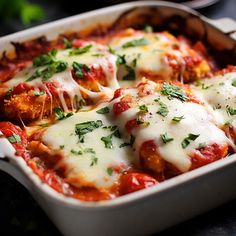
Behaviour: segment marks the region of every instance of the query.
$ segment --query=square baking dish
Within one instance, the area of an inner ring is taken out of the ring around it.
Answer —
[[[94,202],[84,202],[64,196],[52,189],[40,180],[26,164],[23,158],[14,156],[15,151],[8,140],[0,136],[0,169],[10,174],[25,186],[59,229],[63,235],[73,236],[78,235],[94,235],[98,233],[102,235],[148,235],[162,230],[202,213],[236,197],[236,190],[235,186],[236,178],[236,154],[208,165],[165,181],[159,185],[108,201]],[[92,29],[99,25],[110,25],[115,29],[132,26],[136,27],[146,24],[151,24],[166,30],[179,31],[187,36],[201,40],[210,47],[214,56],[221,66],[236,62],[236,43],[235,38],[236,24],[233,20],[226,18],[213,21],[186,7],[176,4],[158,1],[139,1],[114,6],[78,15],[0,38],[0,53],[13,50],[11,41],[21,42],[45,35],[49,40],[57,37],[60,33],[84,30],[88,28]]]

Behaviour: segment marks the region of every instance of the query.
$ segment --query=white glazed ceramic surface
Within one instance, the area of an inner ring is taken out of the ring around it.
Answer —
[[[14,150],[10,143],[4,138],[0,136],[0,168],[14,177],[25,186],[56,225],[63,235],[71,236],[80,235],[96,235],[98,233],[104,236],[127,235],[146,235],[157,232],[178,223],[190,218],[236,197],[236,190],[235,186],[236,178],[236,155],[231,156],[203,167],[168,180],[159,185],[108,201],[103,201],[95,203],[91,202],[82,202],[78,200],[66,197],[58,193],[42,182],[25,163],[23,159],[14,155]],[[99,23],[110,22],[114,22],[122,13],[135,7],[154,7],[165,6],[178,9],[179,11],[192,13],[196,15],[197,13],[183,6],[159,1],[143,1],[123,4],[78,15],[3,37],[0,40],[0,53],[5,50],[11,50],[11,41],[16,41],[20,42],[38,37],[44,35],[51,39],[55,38],[58,34],[67,31],[76,31],[93,26]],[[200,17],[205,21],[221,29],[222,21],[212,21],[204,17]],[[229,29],[224,33],[230,33],[236,30],[235,22],[229,19],[225,19],[231,22]]]

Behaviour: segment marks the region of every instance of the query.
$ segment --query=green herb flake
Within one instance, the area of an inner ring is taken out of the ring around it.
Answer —
[[[108,167],[107,170],[107,174],[110,176],[112,176],[113,172],[113,169],[110,167]]]
[[[87,153],[96,154],[95,150],[92,148],[85,148],[84,151],[84,153]]]
[[[235,87],[236,87],[236,79],[233,80],[231,85]]]
[[[96,111],[96,113],[101,114],[105,114],[109,113],[110,109],[109,111],[109,107],[104,107]]]
[[[132,134],[130,137],[130,141],[131,142],[127,143],[126,142],[121,144],[119,147],[120,148],[126,147],[127,146],[131,146],[132,147],[135,141],[135,138]]]
[[[73,115],[73,113],[72,112],[68,113],[63,112],[63,110],[61,108],[57,107],[53,109],[54,112],[58,120],[62,120],[67,118]]]
[[[236,115],[236,109],[229,107],[227,109],[227,113],[232,116],[235,115]]]
[[[199,149],[203,148],[207,145],[206,144],[204,141],[203,143],[199,143],[198,148]]]
[[[75,127],[75,132],[77,136],[78,134],[79,140],[80,143],[84,143],[84,138],[85,134],[89,133],[98,128],[102,126],[103,124],[101,120],[96,120],[98,121],[90,121],[76,124]]]
[[[36,96],[40,96],[45,95],[45,91],[35,91],[34,94]]]
[[[183,118],[184,120],[184,116],[178,116],[180,117],[176,116],[172,118],[172,122],[175,123],[179,123]]]
[[[79,55],[84,54],[88,52],[89,52],[92,47],[91,43],[90,45],[88,45],[84,47],[80,48],[76,48],[72,49],[69,53],[70,56],[75,55]]]
[[[67,49],[72,48],[72,42],[71,42],[66,38],[63,39],[64,47]]]
[[[161,92],[163,95],[168,96],[168,99],[171,99],[176,98],[183,102],[188,101],[186,100],[190,100],[189,99],[185,94],[180,87],[164,82],[163,85]]]
[[[133,68],[127,65],[125,65],[125,70],[126,68],[127,73],[123,78],[123,80],[130,81],[135,80],[135,72]]]
[[[49,125],[49,123],[42,123],[44,124],[39,124],[40,127],[48,127]]]
[[[62,151],[64,149],[65,145],[60,145],[59,147]]]
[[[74,61],[72,64],[72,66],[75,72],[75,75],[79,78],[83,78],[84,76],[84,71],[88,71],[91,69],[85,64],[78,63]]]
[[[97,165],[98,159],[96,156],[92,156],[91,159],[90,167],[95,166],[93,165]]]
[[[72,148],[70,152],[75,155],[82,155],[83,153],[81,150],[77,151],[73,149]]]
[[[190,142],[195,140],[201,135],[197,134],[197,135],[190,133],[182,142],[181,144],[183,149],[185,149],[190,143]]]
[[[109,45],[108,46],[108,51],[112,54],[116,54],[115,50]]]
[[[148,111],[148,107],[144,104],[140,106],[139,107],[139,111],[142,113],[147,113]]]
[[[112,149],[113,147],[112,139],[112,135],[107,135],[109,136],[103,137],[101,139],[104,143],[105,144],[105,148]]]
[[[21,137],[19,135],[15,134],[12,135],[8,137],[7,138],[10,143],[20,143],[21,141]]]
[[[13,89],[14,88],[10,88],[6,93],[5,96],[8,97],[12,95]]]
[[[121,65],[125,65],[126,63],[125,55],[117,55],[116,65],[118,66]]]
[[[127,48],[132,47],[143,46],[149,44],[149,41],[145,38],[139,38],[141,39],[136,39],[125,43],[125,44],[122,45],[122,48]]]
[[[154,101],[158,103],[160,105],[159,109],[156,113],[164,117],[166,117],[168,115],[169,111],[167,105],[165,104],[161,101],[159,100],[161,99],[155,99]]]
[[[174,140],[174,138],[170,137],[166,132],[165,134],[161,134],[160,136],[162,140],[165,144]]]
[[[58,50],[56,49],[51,49],[53,50],[49,52],[41,55],[33,59],[33,66],[36,67],[47,65],[53,63],[57,54]]]

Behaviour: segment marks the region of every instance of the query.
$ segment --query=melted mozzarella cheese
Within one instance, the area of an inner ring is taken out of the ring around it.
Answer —
[[[47,129],[42,137],[42,141],[47,145],[59,151],[62,146],[63,158],[60,165],[65,165],[67,170],[66,173],[66,179],[71,183],[77,186],[91,186],[101,188],[106,188],[112,186],[117,180],[120,174],[120,172],[126,170],[131,163],[133,158],[128,147],[122,148],[118,148],[122,142],[122,139],[112,136],[113,149],[106,148],[104,142],[100,139],[109,135],[112,133],[109,129],[105,129],[102,127],[114,125],[107,117],[105,114],[99,114],[94,110],[92,111],[80,112],[65,120],[61,121]],[[79,138],[75,133],[75,124],[91,121],[95,121],[98,120],[102,120],[103,126],[92,131],[92,132],[85,134],[83,143],[79,142]],[[95,153],[86,152],[86,149],[93,149]],[[109,174],[108,168],[114,168],[112,174]],[[92,164],[93,158],[97,158],[97,163]],[[80,155],[72,154],[81,151],[84,152]]]
[[[173,37],[169,37],[163,33],[146,33],[136,32],[134,35],[134,33],[130,36],[122,36],[114,37],[110,44],[117,54],[121,56],[125,55],[126,64],[134,68],[136,72],[137,79],[141,79],[140,72],[149,72],[152,74],[161,76],[162,79],[167,78],[171,75],[173,71],[168,62],[166,55],[167,53],[173,55],[175,58],[176,65],[181,65],[184,67],[185,63],[182,57],[182,53],[178,50],[174,50],[172,46],[179,42]],[[123,47],[123,45],[134,40],[139,40],[144,38],[147,42],[147,45],[142,45],[130,47]],[[122,71],[119,76],[120,81],[124,74]],[[182,52],[186,49],[182,46],[181,50]]]
[[[236,78],[236,73],[235,72],[231,73],[228,73],[224,75],[215,76],[215,77],[208,79],[201,80],[200,85],[198,86],[192,86],[193,89],[198,96],[205,102],[212,114],[213,114],[218,125],[222,126],[227,123],[231,123],[231,125],[235,125],[235,115],[231,115],[229,112],[229,109],[236,109],[236,87],[232,85]]]
[[[66,112],[68,109],[64,99],[64,91],[70,96],[71,100],[71,104],[74,105],[74,99],[76,94],[80,100],[81,96],[80,90],[88,95],[92,99],[96,100],[102,97],[112,97],[113,93],[113,90],[119,88],[118,82],[116,78],[116,56],[113,55],[107,52],[105,47],[99,44],[91,43],[92,47],[88,52],[78,55],[69,55],[71,49],[59,50],[56,55],[55,60],[60,60],[68,63],[68,67],[65,71],[58,73],[54,74],[48,81],[57,84],[57,91],[63,108]],[[72,65],[73,61],[74,62],[85,64],[89,67],[96,69],[102,68],[106,78],[108,86],[104,87],[97,82],[98,88],[101,90],[98,92],[93,92],[83,87],[76,82],[71,75]],[[11,88],[21,83],[24,83],[31,76],[35,73],[36,69],[42,70],[45,66],[35,68],[31,65],[26,68],[20,72],[14,77],[10,80],[6,82],[6,85]],[[39,77],[31,81],[28,81],[27,84],[39,89],[47,90],[46,85],[42,82],[42,78]],[[74,106],[71,107],[74,108]]]
[[[212,117],[204,107],[198,104],[190,102],[184,102],[184,103],[177,99],[170,100],[165,96],[161,95],[158,93],[139,98],[136,92],[136,100],[130,109],[120,114],[117,120],[117,124],[120,130],[126,133],[125,126],[126,122],[135,118],[136,118],[139,111],[139,106],[145,104],[148,108],[148,113],[143,117],[144,121],[149,123],[149,125],[142,127],[136,128],[131,132],[135,137],[134,148],[136,151],[136,156],[138,157],[140,148],[143,143],[147,141],[153,140],[157,146],[160,156],[166,161],[172,164],[181,171],[184,172],[188,171],[191,165],[190,157],[193,153],[195,149],[199,148],[200,144],[209,145],[216,143],[221,144],[229,143],[230,142],[222,130],[216,127],[212,121]],[[157,102],[153,101],[158,98],[168,107],[168,115],[164,117],[156,113],[160,107]],[[196,140],[190,142],[190,144],[184,149],[181,144],[186,137],[190,134],[200,135]],[[175,140],[167,143],[162,142],[161,135],[166,133]],[[179,123],[173,123],[172,118],[181,116],[185,117]],[[135,89],[127,90],[126,94],[134,94]],[[118,97],[113,103],[121,100]]]

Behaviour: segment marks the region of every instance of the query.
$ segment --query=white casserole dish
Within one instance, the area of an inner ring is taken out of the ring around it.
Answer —
[[[99,232],[102,235],[145,235],[157,232],[204,212],[236,197],[236,190],[235,186],[236,178],[236,154],[198,169],[181,175],[156,186],[112,200],[93,203],[91,202],[82,202],[78,200],[66,197],[58,193],[42,182],[32,171],[26,164],[23,159],[14,155],[14,150],[10,143],[4,138],[0,136],[0,168],[14,177],[25,186],[59,229],[63,235],[73,236],[78,235],[95,235]],[[223,48],[229,50],[235,49],[236,42],[230,36],[234,37],[234,31],[236,31],[236,23],[229,19],[212,21],[185,7],[180,5],[157,1],[141,1],[118,5],[78,15],[3,37],[0,40],[0,52],[11,50],[11,41],[15,41],[20,42],[38,37],[44,35],[51,39],[55,38],[58,34],[67,31],[77,31],[101,23],[113,22],[121,15],[125,12],[134,8],[138,7],[141,12],[150,7],[157,9],[164,15],[168,15],[174,14],[192,17],[189,24],[198,31],[199,24],[204,26],[207,30],[209,35],[208,39],[209,43],[214,43],[213,38]],[[215,27],[225,26],[221,33]]]

